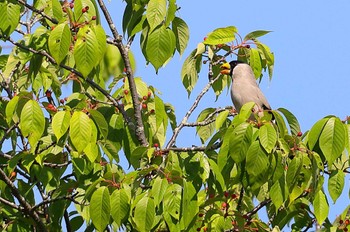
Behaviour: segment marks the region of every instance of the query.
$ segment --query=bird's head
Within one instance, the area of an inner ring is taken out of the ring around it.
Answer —
[[[238,64],[243,63],[244,63],[244,62],[236,60],[232,61],[228,63],[225,63],[220,66],[221,69],[220,73],[225,75],[229,75],[232,76],[233,70]]]

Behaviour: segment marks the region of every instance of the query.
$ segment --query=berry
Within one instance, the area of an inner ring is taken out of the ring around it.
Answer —
[[[222,202],[221,206],[223,207],[221,208],[226,208],[227,207],[227,203],[226,202]]]
[[[348,231],[348,229],[346,227],[342,230],[344,231]]]
[[[124,89],[124,94],[127,95],[128,95],[129,91],[126,89],[125,91]]]
[[[339,222],[339,224],[343,224],[343,220],[340,219]]]
[[[71,9],[74,8],[74,3],[70,3],[69,6]]]
[[[148,97],[151,97],[152,93],[153,92],[148,92]]]
[[[150,114],[154,114],[155,112],[154,108],[153,110],[152,108],[150,111]]]
[[[55,28],[55,26],[51,26],[51,30],[54,30]]]
[[[87,12],[89,10],[89,6],[87,6],[85,8]]]
[[[143,96],[143,100],[146,101],[148,98],[148,96]]]
[[[198,226],[197,231],[200,231],[202,229],[199,227]]]
[[[154,143],[153,147],[154,146],[156,148],[160,147],[159,146],[159,144],[158,143]]]
[[[204,227],[203,230],[205,232],[207,231],[207,227]]]
[[[198,215],[199,217],[203,217],[205,215],[203,213],[199,213]]]
[[[17,173],[14,171],[12,171],[10,175],[10,179],[15,178]]]
[[[123,72],[126,73],[127,69],[125,68],[124,67]]]
[[[209,198],[214,198],[215,196],[215,194],[209,194]]]
[[[236,199],[237,197],[237,195],[236,194],[232,194],[231,197],[231,199]]]
[[[65,100],[64,99],[60,99],[59,102],[62,104],[64,104]]]
[[[88,10],[85,8],[83,8],[82,11],[82,13],[86,13]]]
[[[96,20],[96,16],[92,16],[92,20]]]
[[[73,37],[74,42],[75,41],[77,40],[77,36],[75,34]]]
[[[246,45],[245,47],[249,49],[250,47],[250,45]]]
[[[348,219],[346,219],[345,222],[346,225],[349,225],[350,224],[350,220]]]
[[[227,198],[229,196],[229,192],[225,191],[224,194],[225,197]]]
[[[208,37],[204,37],[203,40],[205,41],[207,38]]]
[[[142,106],[143,109],[147,109],[147,104],[143,103]]]
[[[298,137],[301,137],[303,135],[302,132],[299,131],[297,134]]]

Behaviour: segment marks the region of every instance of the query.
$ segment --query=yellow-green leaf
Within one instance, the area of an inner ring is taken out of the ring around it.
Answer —
[[[107,187],[103,186],[103,187],[98,188],[92,195],[89,208],[90,208],[90,214],[92,222],[98,231],[104,231],[109,222],[111,208],[110,197],[109,192]]]
[[[69,127],[71,116],[69,111],[59,111],[61,112],[57,112],[53,117],[52,122],[52,128],[55,135],[58,141],[65,133],[66,133]]]
[[[64,23],[57,25],[51,33],[48,40],[48,44],[50,52],[50,53],[59,65],[66,56],[69,50],[71,39],[71,34],[70,29],[67,23]]]
[[[229,26],[229,27],[215,29],[215,30],[208,34],[206,39],[204,42],[204,44],[210,45],[214,45],[223,44],[233,41],[235,38],[235,33],[237,32],[237,28],[233,26]]]
[[[91,138],[92,129],[90,124],[90,120],[91,120],[85,113],[80,111],[75,111],[70,121],[70,138],[74,146],[77,150],[78,152],[82,152],[88,144],[90,142]]]

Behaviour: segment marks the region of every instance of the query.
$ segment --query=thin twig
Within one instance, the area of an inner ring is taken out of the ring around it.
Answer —
[[[2,169],[0,169],[0,179],[3,180],[10,189],[13,195],[17,198],[18,202],[22,205],[23,209],[23,211],[31,217],[34,221],[40,232],[41,231],[47,231],[47,230],[44,224],[39,216],[36,211],[32,210],[32,207],[21,194],[19,191],[10,179]]]
[[[12,208],[19,210],[19,211],[23,209],[17,205],[16,204],[5,199],[1,197],[0,198],[0,202],[6,205],[11,207]]]
[[[47,19],[51,21],[52,23],[57,24],[58,24],[58,21],[55,19],[49,16],[42,11],[44,10],[39,10],[28,4],[23,0],[18,0],[18,2],[27,8],[38,14]]]
[[[217,77],[209,81],[208,83],[203,89],[197,97],[195,101],[189,110],[185,115],[181,122],[174,130],[173,134],[166,147],[166,149],[168,149],[174,145],[177,138],[181,130],[185,125],[195,109],[196,109],[200,101],[204,95],[210,88],[216,80],[218,80],[221,75],[220,73]]]

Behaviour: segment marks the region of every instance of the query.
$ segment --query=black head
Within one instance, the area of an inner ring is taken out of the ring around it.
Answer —
[[[230,66],[230,76],[232,76],[233,70],[238,64],[245,63],[245,62],[237,60],[232,60],[234,61],[229,62]]]

